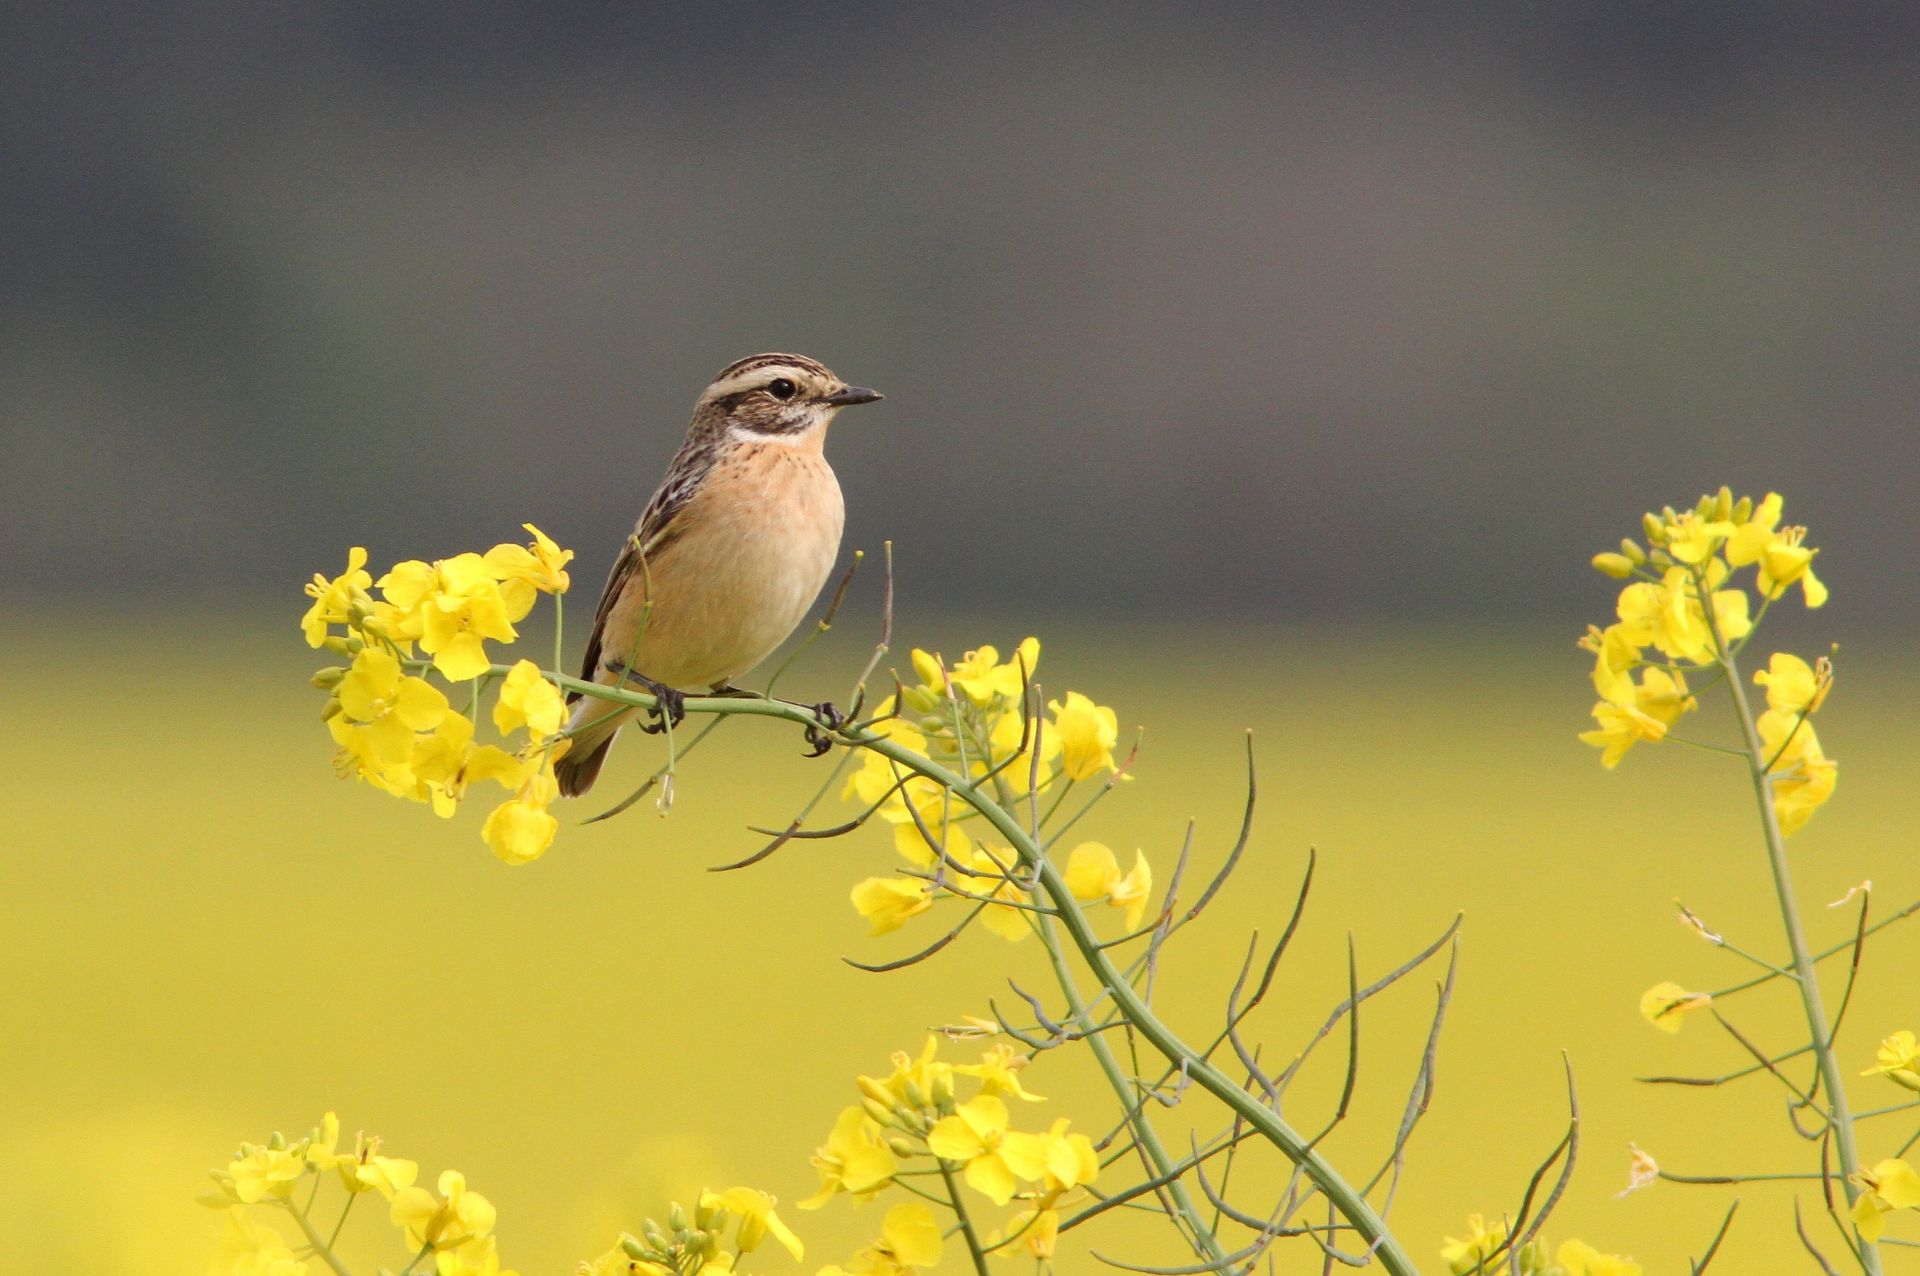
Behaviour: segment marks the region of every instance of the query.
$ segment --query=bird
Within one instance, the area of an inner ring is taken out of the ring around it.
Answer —
[[[790,353],[762,353],[723,367],[697,399],[685,439],[613,565],[601,596],[582,665],[581,679],[610,687],[632,682],[656,695],[654,732],[677,722],[686,690],[710,689],[723,694],[781,645],[813,606],[837,559],[845,520],[842,490],[823,452],[827,429],[841,409],[881,400],[879,391],[847,383],[818,361]],[[575,692],[565,733],[572,743],[553,767],[560,793],[576,797],[591,789],[617,733],[637,709]]]

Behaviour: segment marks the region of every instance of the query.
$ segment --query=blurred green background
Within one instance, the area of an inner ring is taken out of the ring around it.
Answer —
[[[818,783],[787,734],[735,723],[687,766],[677,810],[568,830],[547,860],[514,872],[491,860],[469,815],[447,824],[329,775],[297,585],[362,542],[380,563],[490,546],[530,519],[574,549],[579,618],[714,369],[756,349],[802,350],[890,396],[833,437],[853,545],[898,544],[903,651],[1047,638],[1046,672],[1151,727],[1140,778],[1088,830],[1167,869],[1187,816],[1218,855],[1239,818],[1241,728],[1254,727],[1264,763],[1257,855],[1161,995],[1189,1031],[1212,1023],[1249,928],[1276,926],[1310,844],[1325,856],[1311,921],[1261,1031],[1286,1051],[1341,993],[1346,931],[1376,974],[1466,910],[1461,988],[1398,1219],[1423,1257],[1471,1210],[1507,1210],[1559,1127],[1561,1049],[1578,1068],[1589,1136],[1562,1225],[1668,1272],[1712,1230],[1722,1198],[1665,1186],[1617,1201],[1630,1137],[1684,1171],[1798,1165],[1771,1095],[1638,1090],[1633,1073],[1715,1069],[1733,1057],[1707,1030],[1659,1036],[1633,1010],[1656,979],[1712,986],[1739,969],[1672,923],[1673,896],[1763,946],[1772,909],[1741,778],[1704,753],[1637,753],[1612,776],[1575,740],[1590,700],[1573,635],[1612,603],[1585,563],[1655,505],[1720,484],[1786,493],[1788,519],[1811,523],[1834,603],[1769,619],[1772,646],[1843,653],[1821,737],[1844,766],[1839,796],[1793,844],[1809,901],[1872,876],[1883,901],[1913,897],[1914,564],[1920,297],[1914,8],[1469,2],[1426,11],[1257,4],[984,6],[219,3],[6,7],[0,101],[0,610],[5,620],[0,726],[20,763],[0,866],[9,1045],[0,1055],[0,1270],[201,1270],[215,1223],[188,1202],[237,1139],[305,1127],[331,1106],[431,1169],[454,1164],[500,1204],[505,1255],[525,1273],[563,1271],[674,1192],[741,1179],[793,1200],[852,1076],[983,1001],[1035,957],[976,935],[924,968],[878,980],[834,960],[902,950],[866,940],[845,891],[891,857],[881,837],[791,849],[750,874],[709,876]],[[1359,1135],[1397,1115],[1428,993],[1422,983],[1368,1017]],[[1915,1016],[1889,935],[1851,1012],[1855,1058]],[[863,656],[878,592],[870,573],[832,646],[807,656],[794,685],[836,691]],[[1783,1194],[1751,1191],[1727,1269],[1777,1271],[1790,1240]],[[838,1208],[799,1222],[822,1262],[842,1256],[876,1217]],[[1083,1127],[1101,1124],[1096,1090],[1050,1065],[1034,1081]],[[1793,1030],[1779,1006],[1742,1013],[1774,1040]],[[614,779],[640,773],[653,745],[624,743]]]

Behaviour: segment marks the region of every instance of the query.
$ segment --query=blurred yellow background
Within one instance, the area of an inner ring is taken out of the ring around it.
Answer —
[[[847,902],[849,885],[894,860],[884,833],[794,846],[746,873],[705,872],[760,845],[745,823],[780,824],[824,777],[791,730],[736,719],[684,766],[676,809],[564,830],[543,861],[508,869],[479,842],[477,810],[451,820],[334,779],[291,609],[282,624],[214,615],[13,617],[10,664],[44,673],[0,683],[0,708],[20,751],[0,872],[9,1046],[0,1057],[0,1269],[201,1272],[219,1226],[193,1199],[239,1139],[302,1132],[331,1107],[431,1173],[455,1166],[499,1206],[502,1255],[522,1273],[563,1273],[678,1195],[740,1181],[797,1201],[815,1185],[807,1160],[862,1071],[999,996],[1009,973],[1042,988],[1036,950],[973,933],[929,963],[892,976],[861,974],[837,959],[894,957],[937,934],[934,918],[873,941]],[[1262,763],[1257,836],[1236,885],[1173,955],[1157,1004],[1190,1037],[1210,1032],[1250,930],[1282,923],[1309,844],[1323,856],[1308,919],[1255,1034],[1286,1059],[1344,991],[1344,932],[1355,934],[1363,980],[1380,975],[1465,911],[1460,982],[1441,1048],[1434,1111],[1417,1135],[1394,1223],[1423,1264],[1469,1211],[1509,1211],[1564,1121],[1560,1052],[1571,1055],[1585,1117],[1580,1170],[1550,1234],[1638,1255],[1650,1273],[1682,1270],[1718,1222],[1727,1190],[1663,1184],[1620,1201],[1630,1138],[1681,1172],[1802,1169],[1808,1152],[1786,1134],[1776,1087],[1684,1092],[1635,1086],[1632,1075],[1735,1067],[1738,1049],[1697,1019],[1673,1039],[1639,1021],[1638,994],[1660,979],[1713,988],[1748,972],[1674,923],[1674,896],[1750,947],[1774,953],[1777,927],[1745,780],[1736,762],[1674,746],[1637,749],[1614,775],[1574,739],[1591,697],[1566,634],[1079,628],[1043,633],[1042,684],[1085,690],[1148,730],[1137,782],[1114,795],[1077,830],[1171,869],[1185,819],[1199,819],[1197,874],[1231,844],[1242,798],[1241,727],[1252,726]],[[1870,876],[1881,915],[1920,893],[1909,833],[1920,704],[1910,649],[1848,651],[1821,735],[1843,766],[1839,795],[1791,845],[1811,928],[1832,943],[1852,918],[1819,906]],[[1365,1010],[1356,1131],[1335,1153],[1355,1170],[1398,1116],[1433,992],[1425,975]],[[1855,1071],[1887,1032],[1914,1025],[1910,933],[1890,930],[1872,947],[1844,1040]],[[1782,1271],[1791,1238],[1787,1192],[1750,1187],[1721,1271]],[[1027,1077],[1077,1129],[1106,1129],[1111,1100],[1073,1060],[1045,1057]],[[805,1270],[843,1258],[879,1220],[841,1200],[819,1213],[786,1212],[810,1246]],[[1023,631],[999,622],[938,618],[904,622],[896,650],[1014,643]],[[831,695],[864,657],[867,638],[840,633],[796,668],[790,691]],[[1760,1041],[1790,1041],[1797,1007],[1765,992],[1731,1011]],[[587,813],[621,792],[659,755],[658,741],[627,738]],[[1341,1063],[1337,1042],[1290,1116],[1310,1128]],[[1106,1253],[1173,1258],[1137,1228],[1091,1238]],[[1906,1135],[1881,1122],[1863,1140],[1870,1159]],[[1882,1080],[1855,1083],[1865,1107],[1902,1097]],[[1077,1234],[1061,1270],[1093,1269]],[[1242,1172],[1243,1200],[1264,1209],[1258,1174]],[[1713,701],[1689,731],[1727,726]],[[349,1233],[389,1239],[371,1216]]]

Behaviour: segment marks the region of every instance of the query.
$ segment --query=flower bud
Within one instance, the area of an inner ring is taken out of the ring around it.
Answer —
[[[1738,525],[1743,525],[1750,521],[1753,510],[1753,502],[1751,497],[1742,495],[1734,505],[1731,514],[1731,521]]]
[[[1663,544],[1666,539],[1666,532],[1665,525],[1657,515],[1650,512],[1643,514],[1643,531],[1645,538],[1650,545],[1657,546]]]
[[[930,1096],[913,1080],[909,1077],[905,1083],[904,1090],[907,1103],[914,1109],[921,1109],[930,1106]]]
[[[672,1248],[667,1236],[657,1223],[650,1218],[643,1221],[642,1232],[647,1242],[657,1252],[663,1252]]]
[[[628,1234],[623,1234],[620,1241],[621,1248],[629,1257],[638,1260],[643,1260],[647,1258],[647,1251],[638,1239]]]
[[[1620,553],[1636,566],[1644,565],[1647,559],[1645,551],[1632,538],[1623,538],[1620,543]]]
[[[354,650],[349,646],[347,638],[337,635],[328,635],[323,641],[323,647],[338,654],[350,654]]]
[[[863,1098],[862,1106],[868,1117],[883,1126],[893,1125],[895,1121],[894,1113],[889,1105],[874,1100],[870,1098]]]
[[[1649,562],[1651,566],[1663,570],[1673,566],[1675,561],[1671,555],[1663,549],[1653,549],[1649,555]]]
[[[679,1202],[675,1201],[671,1203],[668,1215],[667,1226],[677,1233],[685,1232],[689,1226],[685,1210]]]
[[[310,679],[310,684],[317,689],[330,690],[340,684],[346,674],[346,670],[339,666],[326,666],[315,672]]]
[[[1629,557],[1619,553],[1600,553],[1592,557],[1592,565],[1595,569],[1608,576],[1618,579],[1629,578],[1633,573],[1635,565]]]
[[[323,722],[328,720],[342,712],[343,707],[337,695],[329,697],[323,708],[321,717]]]
[[[1714,521],[1729,521],[1732,517],[1735,506],[1735,501],[1729,486],[1723,484],[1715,496],[1712,517]]]
[[[943,1112],[951,1110],[955,1098],[954,1085],[951,1073],[943,1067],[936,1072],[933,1080],[932,1105]]]
[[[270,1135],[267,1146],[271,1150],[284,1150],[287,1146],[287,1141],[282,1133],[276,1130]]]
[[[887,1144],[891,1151],[898,1157],[907,1158],[918,1155],[921,1149],[910,1139],[898,1135],[888,1138]]]
[[[894,1095],[884,1084],[874,1078],[865,1075],[857,1077],[857,1085],[862,1095],[868,1100],[879,1104],[890,1113],[894,1103]]]
[[[702,1231],[714,1231],[719,1215],[716,1206],[709,1204],[704,1198],[696,1207],[694,1218],[696,1228]]]

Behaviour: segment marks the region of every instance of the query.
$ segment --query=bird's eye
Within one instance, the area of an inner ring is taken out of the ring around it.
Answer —
[[[767,387],[767,392],[776,399],[784,402],[792,399],[798,392],[796,384],[791,380],[784,378],[772,380]]]

